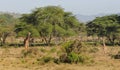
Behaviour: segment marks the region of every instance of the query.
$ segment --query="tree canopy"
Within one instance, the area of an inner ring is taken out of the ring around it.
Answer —
[[[9,34],[13,32],[14,31],[14,27],[16,23],[18,20],[11,15],[7,13],[3,13],[5,14],[0,14],[0,35],[1,41],[0,39],[1,43],[1,44],[5,44],[5,41]]]
[[[90,22],[86,25],[87,27],[88,36],[89,35],[97,35],[99,37],[106,37],[108,39],[110,39],[108,40],[112,43],[114,43],[115,39],[117,39],[120,35],[120,16],[116,15],[110,15],[108,16],[98,17],[92,21]]]
[[[69,36],[77,34],[76,30],[80,29],[78,28],[80,24],[79,22],[74,15],[70,12],[65,12],[64,9],[58,6],[46,6],[48,7],[44,7],[36,8],[32,13],[28,14],[23,14],[21,18],[19,19],[23,22],[27,24],[23,25],[22,24],[22,23],[19,24],[20,26],[17,26],[15,27],[19,29],[17,31],[19,35],[24,35],[19,33],[25,33],[23,32],[27,33],[24,31],[28,31],[32,32],[31,29],[35,31],[36,31],[36,33],[32,33],[32,35],[37,34],[37,36],[39,32],[39,35],[45,39],[47,43],[50,42],[50,41],[52,37],[56,37]],[[23,26],[20,28],[21,24]],[[32,27],[29,27],[30,26]]]

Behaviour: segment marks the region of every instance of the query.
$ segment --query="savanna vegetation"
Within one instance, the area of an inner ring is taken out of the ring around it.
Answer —
[[[15,16],[8,13],[6,13],[0,14],[0,65],[0,69],[2,70],[6,67],[8,68],[12,68],[12,70],[22,70],[20,69],[29,70],[59,70],[89,70],[119,70],[119,64],[120,64],[118,59],[120,59],[120,52],[119,48],[120,42],[120,16],[116,14],[106,15],[108,16],[97,17],[93,20],[88,22],[89,23],[84,23],[80,22],[72,12],[68,12],[64,11],[64,9],[58,6],[45,6],[47,7],[42,7],[34,9],[31,13],[23,14],[19,16],[21,17],[15,17]]]

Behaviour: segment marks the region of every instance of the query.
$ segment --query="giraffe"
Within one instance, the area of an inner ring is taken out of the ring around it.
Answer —
[[[25,39],[24,40],[24,44],[26,51],[28,49],[29,45],[30,37],[31,33],[29,31]]]

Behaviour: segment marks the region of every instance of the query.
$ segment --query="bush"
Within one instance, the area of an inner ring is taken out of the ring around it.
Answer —
[[[114,55],[114,59],[120,59],[120,55],[116,54],[118,55]]]
[[[91,61],[91,57],[85,55],[79,54],[77,54],[73,52],[72,51],[69,55],[65,54],[61,55],[58,61],[65,63],[83,63]]]
[[[70,63],[70,61],[68,59],[68,55],[65,53],[61,55],[60,56],[59,58],[60,62],[66,63]]]
[[[73,52],[72,52],[66,57],[68,57],[68,61],[71,63],[78,63],[79,61],[79,55]]]
[[[113,59],[120,59],[120,52],[119,50],[117,54],[112,56],[113,57],[115,58]]]
[[[86,50],[86,48],[83,43],[77,40],[73,41],[66,42],[65,44],[64,44],[62,49],[64,49],[62,50],[68,54],[72,52],[78,53],[78,55],[81,51],[82,52]]]
[[[55,58],[54,61],[54,63],[59,64],[60,64],[60,60],[57,58]]]
[[[59,60],[61,61],[59,62],[68,63],[80,63],[78,62],[83,63],[90,60],[88,59],[91,58],[85,55],[82,55],[83,52],[86,52],[87,48],[87,47],[84,46],[84,44],[77,40],[76,41],[72,41],[68,42],[63,45],[62,49],[64,53],[60,56]]]
[[[41,60],[45,63],[47,63],[54,60],[52,59],[54,58],[47,56],[43,57],[42,58]]]
[[[72,46],[71,46],[73,43],[73,41],[69,41],[69,42],[64,43],[62,49],[63,52],[67,52],[67,53],[71,52],[72,48]]]

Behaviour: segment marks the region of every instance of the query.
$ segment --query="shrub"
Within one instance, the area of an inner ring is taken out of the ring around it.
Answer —
[[[53,58],[48,56],[44,56],[46,57],[42,57],[41,60],[45,63],[49,63],[47,62],[53,61]]]
[[[114,59],[120,59],[120,55],[116,54],[118,55],[114,55]]]
[[[73,52],[72,52],[66,57],[68,57],[68,61],[71,63],[78,63],[79,61],[79,55]]]
[[[67,63],[79,63],[79,62],[83,63],[90,60],[88,59],[91,58],[85,55],[83,55],[81,54],[87,51],[87,47],[85,47],[85,45],[81,42],[77,40],[74,41],[70,41],[64,44],[62,48],[63,52],[64,52],[59,58],[60,62]]]
[[[71,53],[67,55],[68,54],[62,54],[59,59],[58,61],[65,63],[82,63],[89,62],[91,59],[91,57],[85,55],[79,54],[77,54],[73,52],[71,52]]]
[[[115,58],[113,59],[120,59],[120,52],[119,50],[117,54],[112,56],[113,57]]]
[[[68,54],[72,52],[78,53],[78,55],[81,51],[82,52],[86,50],[86,48],[83,43],[77,40],[73,41],[66,42],[65,44],[64,44],[62,49],[64,49],[62,50]]]
[[[71,61],[69,61],[66,53],[65,53],[61,55],[60,56],[59,58],[60,62],[66,63],[69,63]]]
[[[63,52],[67,52],[67,53],[71,52],[72,48],[71,50],[72,47],[71,46],[73,42],[74,41],[70,41],[65,43],[64,42],[62,49]]]
[[[60,64],[60,60],[57,58],[55,58],[54,61],[54,63],[59,64]]]

